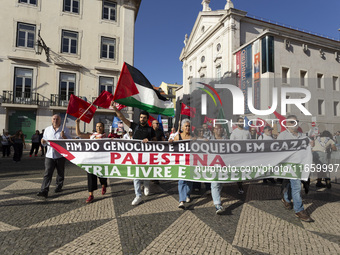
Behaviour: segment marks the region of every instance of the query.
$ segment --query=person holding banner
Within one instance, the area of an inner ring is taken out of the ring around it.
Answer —
[[[315,222],[304,209],[301,196],[301,180],[297,179],[290,179],[288,183],[285,185],[284,190],[283,198],[281,200],[285,208],[290,210],[294,208],[295,213],[298,218],[303,221],[308,222]],[[280,140],[298,139],[302,139],[307,138],[305,134],[298,132],[298,125],[299,121],[295,115],[288,115],[286,123],[286,130],[280,133],[277,139]],[[290,201],[293,200],[293,203]]]
[[[41,196],[47,198],[53,174],[55,168],[57,169],[56,186],[55,192],[57,193],[62,191],[64,181],[65,161],[66,159],[54,149],[52,147],[48,146],[47,152],[45,158],[45,170],[42,184],[40,193],[38,192],[37,196]],[[61,116],[56,114],[52,116],[52,125],[46,128],[44,132],[43,139],[42,137],[41,143],[46,147],[48,140],[67,139],[71,138],[69,131],[66,127],[63,129],[61,125]]]
[[[76,119],[76,135],[82,139],[97,139],[106,138],[106,135],[104,131],[104,123],[100,122],[99,121],[96,125],[96,132],[92,133],[84,133],[80,132],[80,126],[79,128],[80,118]],[[86,203],[89,203],[93,202],[94,198],[93,192],[98,189],[98,187],[97,176],[93,174],[89,173],[87,173],[88,187],[89,196],[86,201]],[[98,177],[100,182],[102,186],[102,195],[105,195],[107,186],[107,178],[104,178]]]
[[[145,143],[149,141],[156,141],[156,136],[154,130],[148,125],[149,113],[143,110],[140,113],[139,119],[139,123],[131,122],[118,110],[113,101],[112,100],[111,107],[113,108],[116,113],[118,118],[123,121],[123,123],[128,126],[127,127],[132,129],[133,133],[133,139],[141,140]],[[134,187],[136,196],[134,200],[132,201],[132,205],[137,205],[141,203],[142,203],[141,182],[143,182],[139,179],[134,179]],[[150,192],[149,187],[150,180],[144,180],[144,196],[148,196]]]
[[[215,207],[216,211],[216,214],[219,215],[223,214],[224,209],[222,206],[221,197],[221,193],[223,185],[223,183],[212,182],[211,185],[211,193]],[[214,134],[210,140],[224,140],[228,138],[224,135],[224,130],[222,125],[217,123],[213,129],[213,134]]]
[[[189,203],[191,201],[190,197],[191,191],[193,184],[194,183],[190,181],[180,180],[178,182],[179,202],[179,208],[183,209],[185,208],[184,203],[185,202]],[[183,119],[181,123],[181,127],[182,133],[178,133],[174,139],[174,141],[186,140],[190,140],[192,138],[191,131],[191,121],[188,119]]]
[[[237,128],[233,130],[230,136],[230,140],[246,140],[251,139],[251,137],[249,131],[244,129],[245,120],[241,117],[238,117],[237,120]],[[238,188],[238,194],[244,194],[243,186],[242,182],[237,182]]]

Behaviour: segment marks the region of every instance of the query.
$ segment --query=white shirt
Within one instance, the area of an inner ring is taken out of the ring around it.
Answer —
[[[281,132],[277,138],[278,140],[282,140],[297,139],[301,139],[306,138],[306,135],[302,133],[297,133],[297,135],[295,135],[288,130],[286,129],[285,131]]]
[[[175,136],[179,133],[177,132],[173,133],[171,133],[168,140],[174,140]]]
[[[271,136],[269,136],[264,133],[258,137],[258,140],[273,140],[275,139]]]
[[[123,136],[123,139],[131,140],[134,138],[130,137],[129,133],[126,134]]]
[[[52,125],[45,129],[43,136],[44,141],[53,140],[63,139],[61,136],[62,126],[62,124],[56,132]],[[47,158],[56,159],[63,157],[54,149],[50,146],[48,146],[46,156]],[[64,129],[64,133],[67,138],[69,139],[71,138],[69,130],[65,127]]]
[[[237,128],[233,130],[230,136],[230,140],[246,140],[251,139],[251,137],[249,131],[247,130]]]

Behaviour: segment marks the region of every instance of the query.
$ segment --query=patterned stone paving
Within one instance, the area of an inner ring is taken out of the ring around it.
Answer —
[[[88,195],[85,171],[67,162],[65,185],[62,193],[55,194],[53,181],[48,199],[42,199],[36,196],[41,184],[43,171],[43,158],[29,158],[25,155],[21,163],[15,164],[8,158],[0,160],[0,254],[213,254],[340,254],[340,184],[333,183],[332,189],[318,189],[312,184],[310,194],[302,194],[306,209],[315,220],[314,224],[302,222],[295,217],[294,212],[285,210],[280,201],[280,185],[264,185],[260,182],[244,183],[245,194],[238,196],[236,184],[225,184],[222,191],[222,201],[225,208],[223,215],[216,215],[211,195],[202,191],[192,193],[193,201],[186,204],[186,210],[178,209],[177,181],[161,181],[159,185],[151,183],[151,193],[148,197],[143,196],[143,203],[137,206],[130,205],[134,195],[132,180],[110,179],[106,195],[102,196],[99,190],[95,192],[95,201],[89,205],[84,202]]]

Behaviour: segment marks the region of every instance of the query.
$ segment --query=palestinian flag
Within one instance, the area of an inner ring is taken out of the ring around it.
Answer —
[[[148,80],[140,71],[128,64],[124,63],[117,85],[114,96],[114,101],[120,104],[127,106],[135,107],[146,111],[150,113],[154,113],[169,116],[174,116],[174,108],[173,103],[161,95],[158,91],[154,90],[151,84]]]

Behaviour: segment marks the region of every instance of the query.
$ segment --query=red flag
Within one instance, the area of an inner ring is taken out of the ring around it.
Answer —
[[[114,103],[117,109],[120,110],[126,107],[128,106],[126,106],[121,104],[114,102],[116,103]]]
[[[93,104],[106,109],[110,108],[111,102],[113,99],[113,95],[109,92],[104,90],[95,100],[93,103]]]
[[[210,118],[206,116],[205,115],[204,122],[202,123],[206,123],[209,129],[212,129],[213,125],[214,118]]]
[[[285,123],[286,118],[275,111],[274,110],[274,114],[279,120],[281,128],[281,131],[279,132],[282,132],[286,130],[286,128],[282,125],[281,121],[282,122],[283,120],[284,122],[283,121],[284,125]]]
[[[253,123],[250,125],[251,127],[256,126],[257,134],[259,134],[259,135],[263,133],[264,127],[269,126],[273,127],[270,125],[264,120],[260,118],[257,118],[256,122],[253,126]]]
[[[181,113],[179,114],[190,116],[191,118],[195,117],[196,112],[196,108],[188,106],[183,103],[181,105]]]
[[[149,114],[148,124],[151,128],[152,124],[152,121],[157,119],[155,119],[155,118],[150,115]]]
[[[81,120],[87,123],[90,123],[91,119],[92,119],[97,108],[94,106],[85,101],[78,97],[71,94],[71,96],[68,104],[67,113],[68,114],[77,118],[79,118],[82,114]],[[83,116],[83,114],[88,108],[88,110]]]

